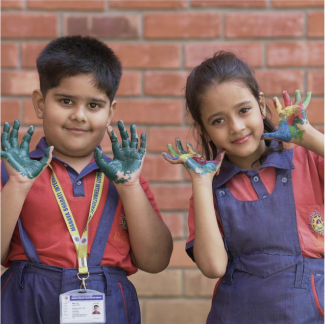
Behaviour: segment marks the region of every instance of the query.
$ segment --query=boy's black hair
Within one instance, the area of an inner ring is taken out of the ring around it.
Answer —
[[[111,104],[117,91],[122,73],[122,67],[119,60],[112,50],[103,43],[95,38],[92,37],[72,36],[58,38],[52,41],[46,46],[37,59],[37,65],[40,81],[40,88],[44,97],[51,88],[58,86],[63,78],[75,76],[79,74],[92,74],[94,78],[94,83],[97,88],[105,92]]]

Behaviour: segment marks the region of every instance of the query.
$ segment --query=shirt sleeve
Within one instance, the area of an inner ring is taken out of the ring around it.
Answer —
[[[189,237],[186,243],[186,251],[189,257],[195,262],[195,260],[193,252],[194,241],[195,235],[195,224],[194,209],[193,194],[190,199],[190,203],[188,216],[189,236]],[[215,196],[213,194],[214,204],[214,208],[219,228],[222,238],[224,238],[224,231],[222,225],[221,220],[218,213],[215,200]]]

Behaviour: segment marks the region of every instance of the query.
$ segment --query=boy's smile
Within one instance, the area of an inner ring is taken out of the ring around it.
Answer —
[[[57,87],[49,89],[44,100],[39,90],[35,90],[33,94],[33,101],[36,113],[39,118],[43,119],[43,127],[47,143],[54,146],[53,154],[57,157],[67,162],[71,158],[92,158],[95,147],[99,145],[114,114],[116,103],[110,105],[110,101],[104,92],[100,90],[95,86],[93,77],[89,74],[79,74],[79,75],[62,79],[61,83]]]

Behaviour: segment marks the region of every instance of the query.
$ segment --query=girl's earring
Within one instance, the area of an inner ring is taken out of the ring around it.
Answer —
[[[267,118],[266,117],[266,106],[264,94],[263,92],[260,92],[259,103],[263,119]]]

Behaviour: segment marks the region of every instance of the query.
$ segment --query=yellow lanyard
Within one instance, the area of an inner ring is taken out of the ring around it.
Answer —
[[[55,173],[51,164],[49,166],[52,170],[51,185],[55,196],[68,229],[75,246],[76,252],[77,252],[78,262],[79,274],[87,274],[88,272],[87,260],[88,244],[88,227],[89,223],[94,215],[99,204],[102,192],[104,181],[103,171],[97,171],[93,191],[87,223],[81,238],[73,216],[68,203],[58,179]]]

